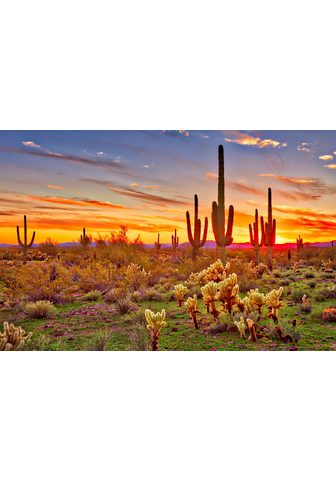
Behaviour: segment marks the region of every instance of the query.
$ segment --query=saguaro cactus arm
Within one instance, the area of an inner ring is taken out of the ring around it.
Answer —
[[[206,241],[208,228],[208,219],[209,218],[205,217],[204,224],[204,228],[202,240],[201,239],[201,221],[198,217],[198,197],[195,193],[194,200],[194,235],[192,232],[191,224],[191,220],[189,211],[186,212],[187,227],[188,237],[190,244],[196,249],[203,247]]]
[[[255,212],[255,221],[253,224],[253,228],[251,224],[249,224],[250,243],[255,247],[262,247],[264,244],[264,232],[262,228],[260,243],[259,240],[259,226],[258,209],[256,209]]]
[[[179,243],[179,237],[177,236],[177,232],[175,228],[174,235],[172,235],[172,246],[175,250],[178,247]]]

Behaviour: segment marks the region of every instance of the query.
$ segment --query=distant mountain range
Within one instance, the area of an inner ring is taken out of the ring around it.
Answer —
[[[305,242],[304,246],[323,248],[330,247],[333,241],[325,241],[326,242]],[[226,248],[234,250],[237,249],[251,249],[252,247],[248,241],[244,243],[235,243]],[[296,248],[296,243],[285,243],[283,244],[278,244],[273,248],[277,249],[281,249]],[[57,245],[62,248],[67,248],[80,245],[80,242],[65,242]],[[213,241],[207,241],[205,244],[205,248],[208,248],[212,249],[216,248],[216,243]],[[0,244],[0,248],[19,248],[17,244]],[[161,248],[172,248],[171,244],[163,243]],[[180,247],[186,247],[190,246],[189,242],[180,243]],[[154,244],[145,244],[144,247],[149,249],[154,248]],[[41,244],[35,244],[34,247],[39,247]],[[333,240],[335,246],[336,248],[336,240]],[[95,246],[95,241],[90,245]]]

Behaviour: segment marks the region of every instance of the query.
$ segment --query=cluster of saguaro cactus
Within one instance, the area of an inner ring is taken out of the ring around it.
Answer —
[[[162,245],[161,246],[160,239],[160,235],[158,232],[157,240],[158,241],[154,242],[155,247],[158,251],[160,250]]]
[[[188,297],[185,303],[185,305],[189,313],[191,318],[193,321],[196,330],[197,329],[199,328],[197,320],[197,314],[200,313],[198,309],[198,304],[197,297],[194,293],[193,297]]]
[[[0,332],[0,351],[21,350],[25,342],[31,338],[32,333],[26,334],[22,327],[16,327],[13,323],[9,324],[8,322],[4,322],[3,327],[3,333]]]
[[[299,236],[296,240],[298,254],[302,250],[304,245],[303,244],[303,240],[300,235]]]
[[[166,312],[164,308],[159,312],[155,313],[149,309],[145,309],[145,316],[147,323],[146,329],[149,331],[151,348],[154,352],[159,350],[158,345],[158,341],[161,331],[167,324],[165,320],[166,316]]]
[[[174,233],[174,235],[172,235],[172,246],[174,253],[178,247],[179,243],[179,237],[177,236],[177,232],[175,228]]]
[[[249,226],[250,242],[254,248],[255,252],[256,264],[260,264],[260,248],[262,248],[264,244],[264,232],[262,229],[261,237],[259,240],[259,224],[258,209],[256,209],[255,212],[255,220],[252,227],[250,223]]]
[[[234,207],[230,204],[229,209],[227,228],[226,229],[225,214],[225,189],[224,166],[224,149],[222,145],[219,145],[218,150],[218,199],[212,203],[212,226],[215,239],[217,246],[217,255],[222,261],[226,262],[226,246],[232,245],[233,239],[232,235],[234,218]]]
[[[89,246],[91,242],[89,237],[86,234],[86,230],[87,229],[83,228],[82,233],[80,237],[80,243],[84,249],[85,250],[86,250],[88,246]]]
[[[275,244],[276,234],[276,221],[272,215],[272,192],[271,188],[268,188],[268,221],[264,223],[264,219],[265,218],[261,217],[261,221],[262,237],[264,240],[264,244],[267,248],[268,258],[268,267],[271,272],[273,265],[273,248]]]
[[[19,226],[16,227],[17,231],[17,239],[19,244],[23,251],[23,263],[26,264],[27,262],[27,257],[28,249],[31,248],[34,242],[35,236],[35,231],[33,232],[32,237],[30,242],[28,242],[27,237],[27,219],[25,214],[24,217],[24,237],[23,242],[20,236],[20,231]]]
[[[177,284],[175,287],[175,297],[179,306],[180,307],[181,307],[184,300],[185,296],[189,289],[182,284]]]
[[[202,230],[201,225],[201,220],[198,216],[198,197],[195,193],[194,200],[194,235],[192,232],[190,214],[188,210],[186,213],[187,226],[188,238],[190,243],[193,249],[193,259],[195,259],[198,253],[200,248],[204,246],[207,238],[208,224],[208,219],[206,216],[204,222],[204,227],[202,239],[201,238],[201,234]]]

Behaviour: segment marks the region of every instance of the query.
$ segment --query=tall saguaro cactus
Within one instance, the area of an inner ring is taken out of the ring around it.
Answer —
[[[273,248],[275,244],[276,234],[276,220],[272,216],[272,192],[271,188],[268,188],[268,222],[264,223],[264,219],[265,218],[261,217],[261,222],[262,234],[264,238],[264,244],[267,248],[268,258],[268,266],[269,270],[272,270]]]
[[[208,224],[208,219],[209,218],[205,217],[204,224],[204,228],[202,240],[201,239],[201,219],[198,218],[198,197],[195,193],[194,200],[194,234],[192,234],[191,222],[190,215],[189,211],[186,212],[187,228],[189,241],[193,248],[193,259],[195,259],[198,253],[200,248],[204,246],[207,238]]]
[[[255,212],[255,221],[253,224],[253,228],[251,224],[249,224],[249,226],[250,242],[254,248],[255,252],[256,261],[256,265],[260,263],[260,248],[263,247],[264,243],[264,237],[263,232],[262,230],[260,242],[259,239],[259,226],[258,209],[256,209]]]
[[[90,239],[86,234],[86,230],[84,227],[82,233],[80,237],[80,242],[84,249],[85,250],[86,250],[90,243]]]
[[[158,232],[157,242],[154,242],[155,248],[159,251],[162,245],[161,246],[160,239],[160,235]]]
[[[299,236],[296,240],[297,246],[297,250],[300,255],[300,252],[303,248],[303,240],[300,235]]]
[[[222,145],[219,145],[218,150],[218,201],[212,203],[212,226],[215,239],[217,246],[217,256],[224,262],[226,262],[226,246],[232,245],[233,239],[232,235],[234,219],[234,208],[231,204],[229,207],[228,222],[226,232],[225,217],[225,189],[224,166],[224,149]]]
[[[23,251],[23,263],[26,264],[27,262],[27,257],[28,249],[31,248],[34,242],[35,236],[35,231],[33,232],[32,237],[30,242],[28,244],[27,237],[27,219],[25,214],[24,216],[24,239],[22,242],[20,235],[20,231],[19,226],[16,227],[17,231],[17,240]]]
[[[177,232],[175,228],[174,233],[174,235],[172,235],[172,247],[174,251],[175,252],[179,244],[179,237],[177,236]]]

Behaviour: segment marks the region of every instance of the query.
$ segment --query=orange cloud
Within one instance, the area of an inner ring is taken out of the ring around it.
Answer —
[[[286,147],[287,143],[283,143],[270,139],[262,139],[258,137],[245,133],[239,132],[232,131],[234,132],[230,132],[230,137],[225,137],[225,141],[229,143],[236,143],[241,145],[248,146],[256,147],[261,149],[266,148],[277,148]]]
[[[328,161],[333,159],[333,155],[326,154],[328,155],[323,155],[319,156],[319,159],[323,161]]]
[[[329,165],[324,165],[324,168],[332,169],[336,169],[336,164],[327,164]]]
[[[64,187],[63,187],[59,185],[48,184],[47,186],[49,189],[58,190],[64,190]]]
[[[316,180],[311,178],[297,177],[291,177],[272,174],[262,173],[257,175],[260,177],[265,177],[274,178],[274,179],[284,183],[293,184],[306,185],[313,184],[317,181]]]
[[[95,200],[85,199],[68,198],[62,197],[47,197],[41,196],[34,195],[26,197],[32,200],[46,202],[51,203],[71,205],[81,206],[100,207],[104,208],[121,209],[125,208],[124,206],[110,203],[111,202],[104,202]]]

